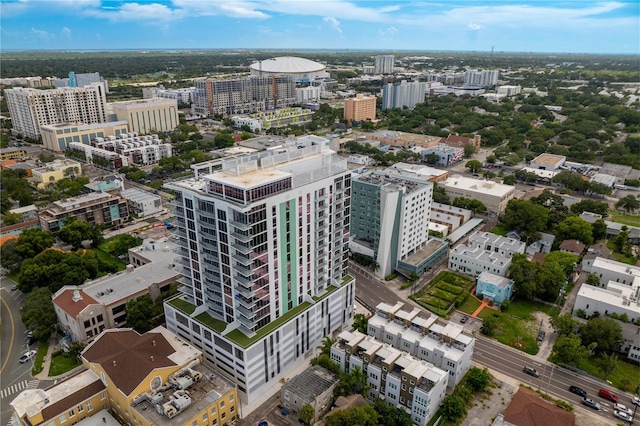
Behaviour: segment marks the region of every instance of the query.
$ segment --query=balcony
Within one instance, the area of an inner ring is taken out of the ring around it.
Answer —
[[[239,222],[233,220],[229,220],[229,223],[233,226],[243,231],[250,231],[252,227],[252,224]]]
[[[249,288],[254,284],[252,280],[251,279],[246,277],[239,274],[235,274],[234,277],[235,280],[240,284],[247,288]]]
[[[253,259],[249,255],[241,253],[239,253],[239,252],[235,254],[234,258],[238,264],[241,264],[247,267],[252,265],[251,264],[253,263]]]
[[[234,265],[234,269],[246,276],[250,276],[253,272],[253,270],[239,263],[237,263]]]
[[[255,317],[258,314],[250,309],[247,309],[239,304],[236,307],[236,311],[249,320],[253,322]]]
[[[235,231],[231,231],[231,236],[241,243],[250,243],[253,237],[248,233],[244,233]]]

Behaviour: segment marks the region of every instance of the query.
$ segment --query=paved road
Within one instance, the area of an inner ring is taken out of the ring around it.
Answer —
[[[11,417],[9,403],[19,392],[27,388],[37,387],[39,382],[33,380],[31,374],[32,362],[21,364],[18,360],[21,354],[27,350],[26,341],[26,329],[21,320],[19,312],[20,305],[24,299],[24,294],[17,290],[11,291],[10,289],[15,283],[8,278],[1,278],[0,283],[0,315],[2,331],[2,344],[0,350],[0,419],[7,419]]]
[[[568,391],[569,385],[575,385],[587,391],[588,396],[601,404],[603,410],[596,414],[613,423],[613,411],[611,403],[597,396],[599,389],[605,388],[618,395],[622,404],[632,407],[630,394],[623,393],[602,382],[592,378],[583,376],[568,370],[557,367],[525,353],[501,344],[493,340],[486,338],[478,333],[481,322],[477,320],[470,320],[465,326],[465,330],[470,333],[476,331],[476,345],[473,357],[473,361],[505,375],[516,379],[534,388],[548,393],[556,397],[574,404],[577,409],[582,409],[581,400],[578,396]],[[389,286],[377,279],[372,279],[371,274],[357,266],[350,266],[349,273],[356,278],[356,298],[371,309],[375,310],[376,305],[382,302],[394,304],[398,301],[404,302],[407,309],[412,309],[415,304],[407,298],[410,290],[397,292]],[[538,379],[523,372],[524,366],[530,366],[536,369],[540,375]],[[455,320],[461,315],[455,312],[451,318]]]

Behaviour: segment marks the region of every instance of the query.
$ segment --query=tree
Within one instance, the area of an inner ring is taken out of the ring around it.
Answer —
[[[52,233],[46,229],[46,231],[39,228],[28,228],[23,231],[18,238],[18,242],[15,248],[16,252],[24,259],[32,258],[54,244],[55,240]]]
[[[627,251],[630,246],[628,241],[629,237],[629,232],[628,228],[625,224],[618,233],[613,240],[616,251],[623,253]]]
[[[547,230],[550,212],[544,207],[527,200],[512,199],[507,204],[504,214],[500,217],[500,221],[509,229],[522,231],[524,239],[528,243],[539,239],[539,232]]]
[[[433,165],[437,164],[440,160],[440,156],[434,153],[429,153],[424,156],[424,160],[427,164],[432,165]]]
[[[433,201],[438,203],[445,204],[449,204],[452,202],[446,193],[445,188],[435,183],[433,185]]]
[[[545,189],[539,196],[531,198],[532,202],[543,206],[549,209],[550,215],[549,224],[553,224],[561,222],[567,215],[569,210],[564,204],[564,199],[560,196],[555,194],[548,189]]]
[[[463,208],[470,210],[475,213],[479,213],[481,214],[486,213],[487,209],[485,205],[480,201],[476,199],[472,199],[463,197],[458,197],[453,200],[452,206]]]
[[[468,375],[467,382],[470,385],[474,392],[483,391],[491,382],[491,376],[487,369],[488,368],[481,369],[477,367],[473,367]]]
[[[586,284],[594,286],[600,286],[600,281],[599,277],[595,274],[591,274],[587,277],[586,282]]]
[[[149,294],[144,294],[136,299],[132,299],[126,302],[126,318],[127,326],[131,327],[141,334],[145,333],[153,328],[155,323],[153,319],[162,314],[162,307],[154,304]]]
[[[82,242],[91,239],[94,234],[92,225],[86,222],[77,220],[73,220],[65,225],[59,230],[58,235],[59,238],[66,243],[72,245],[74,250],[77,250],[82,247]]]
[[[380,424],[387,426],[412,426],[413,422],[410,414],[403,410],[387,403],[381,399],[376,399],[373,406],[380,418]]]
[[[575,335],[575,331],[577,330],[579,323],[570,313],[566,313],[566,314],[554,316],[551,319],[551,324],[554,329],[559,336],[566,336]]]
[[[579,337],[574,334],[569,335],[563,335],[558,337],[555,343],[553,350],[560,361],[573,365],[579,365],[579,363],[587,357],[587,349],[582,345]]]
[[[354,407],[332,412],[328,416],[323,419],[326,426],[378,426],[379,422],[379,418],[378,414],[373,407],[367,404],[359,407]]]
[[[592,234],[594,242],[598,241],[606,237],[607,233],[607,226],[604,220],[603,219],[599,219],[595,221],[595,222],[591,224],[592,230]]]
[[[627,195],[619,200],[615,205],[616,209],[624,209],[628,214],[640,208],[640,202],[635,196],[631,195]]]
[[[607,203],[593,200],[585,199],[587,200],[582,200],[570,206],[571,213],[578,215],[586,211],[601,215],[603,216],[603,218],[608,216],[609,207]]]
[[[142,241],[138,238],[129,234],[122,234],[115,237],[110,253],[116,256],[126,255],[129,249],[141,245]]]
[[[52,292],[47,288],[37,288],[28,294],[25,299],[23,305],[20,310],[22,321],[28,329],[32,330],[33,337],[39,340],[46,340],[54,332],[57,319],[52,299]]]
[[[322,341],[322,345],[320,346],[321,352],[321,354],[328,355],[330,355],[332,345],[336,342],[336,339],[331,337],[332,336],[325,336]]]
[[[603,372],[604,376],[604,380],[607,380],[608,376],[616,370],[618,363],[618,355],[611,353],[609,354],[604,354],[598,359],[598,363],[600,368]]]
[[[466,413],[466,402],[459,396],[454,393],[445,397],[440,406],[441,413],[445,419],[453,423],[457,423],[457,421],[463,417]]]
[[[476,151],[476,149],[474,145],[470,143],[468,143],[463,145],[464,153],[464,157],[466,158],[470,158]]]
[[[22,222],[22,215],[18,213],[6,212],[8,213],[5,213],[2,219],[4,226],[8,226],[20,223]]]
[[[566,218],[555,226],[554,231],[556,244],[558,245],[563,241],[570,239],[576,239],[587,245],[593,244],[592,228],[590,224],[581,218],[575,216],[571,216]]]
[[[219,149],[230,147],[234,145],[234,141],[232,135],[224,133],[219,133],[214,139],[215,146],[218,150]]]
[[[12,272],[18,269],[23,259],[16,251],[15,248],[18,242],[18,239],[10,239],[3,244],[0,251],[0,265],[4,268]]]
[[[498,318],[496,314],[492,314],[484,318],[482,322],[481,330],[480,330],[482,334],[489,336],[493,335],[493,333],[498,325]]]
[[[587,182],[583,180],[581,174],[573,172],[567,170],[563,170],[553,177],[552,180],[553,183],[559,184],[573,191],[583,191],[588,188]]]
[[[302,421],[303,421],[305,425],[309,426],[314,418],[315,416],[315,411],[312,405],[311,405],[307,403],[302,406],[300,410],[299,416]]]
[[[503,184],[508,185],[515,185],[517,181],[517,178],[513,175],[508,175],[503,178]]]
[[[353,325],[355,329],[365,334],[367,333],[368,321],[367,317],[363,314],[361,313],[357,313],[356,315],[355,313]]]
[[[469,160],[465,165],[465,167],[471,171],[472,173],[476,173],[480,170],[481,170],[483,166],[482,162],[481,162],[477,160]]]
[[[514,294],[521,298],[532,299],[539,293],[539,283],[537,279],[538,271],[538,264],[530,262],[524,254],[513,254],[511,264],[509,267],[508,277],[514,281]]]
[[[580,334],[583,346],[588,346],[592,343],[597,343],[596,352],[598,354],[616,352],[619,348],[623,341],[622,330],[620,324],[615,320],[608,318],[596,318],[592,318],[585,324],[580,327]]]

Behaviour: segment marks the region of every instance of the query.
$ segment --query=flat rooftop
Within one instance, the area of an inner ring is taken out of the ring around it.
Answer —
[[[452,176],[444,182],[445,189],[452,189],[459,188],[463,190],[485,193],[491,196],[505,196],[515,191],[515,187],[513,186],[501,184],[493,181],[469,178],[459,175]]]
[[[410,255],[406,258],[401,261],[412,265],[416,265],[426,259],[437,251],[442,248],[443,245],[446,245],[446,243],[442,241],[434,239],[430,239],[425,245],[415,252]]]
[[[543,153],[538,156],[531,161],[531,163],[539,164],[547,166],[556,166],[560,162],[566,161],[566,156],[556,155],[555,154]]]

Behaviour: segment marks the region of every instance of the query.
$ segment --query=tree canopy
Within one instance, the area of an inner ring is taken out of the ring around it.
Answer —
[[[39,340],[46,340],[54,331],[57,323],[57,319],[52,299],[52,292],[47,288],[38,288],[27,295],[20,310],[22,321],[27,328],[32,331],[33,337]]]
[[[593,343],[597,343],[595,350],[596,354],[608,353],[612,353],[618,350],[623,341],[622,329],[620,325],[617,321],[610,318],[605,318],[595,317],[590,319],[587,323],[580,327],[580,334],[583,346],[588,346]]]

